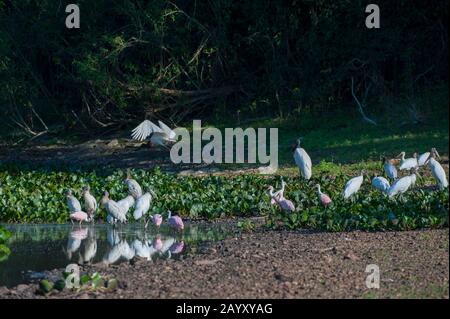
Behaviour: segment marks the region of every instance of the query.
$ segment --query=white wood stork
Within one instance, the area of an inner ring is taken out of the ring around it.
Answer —
[[[401,158],[399,170],[410,170],[414,168],[418,167],[417,153],[414,153],[412,158],[405,158],[406,153],[405,152],[401,152],[397,157],[399,157]]]
[[[71,213],[73,213],[82,211],[80,201],[79,203],[78,199],[73,196],[72,190],[68,189],[65,193],[67,206],[68,206],[70,214]]]
[[[363,182],[364,178],[364,171],[362,171],[360,176],[354,177],[349,180],[346,184],[343,191],[343,198],[346,199],[350,198],[353,194],[356,194],[359,190]]]
[[[143,141],[149,137],[151,143],[155,145],[159,145],[167,147],[167,144],[176,142],[176,133],[165,124],[161,121],[158,121],[159,126],[148,120],[144,120],[142,123],[132,130],[132,138],[139,141]]]
[[[397,179],[397,170],[390,160],[389,160],[385,157],[383,157],[383,165],[384,171],[386,175],[389,179],[393,181]]]
[[[311,179],[312,173],[312,164],[310,156],[307,153],[302,147],[301,149],[301,138],[297,139],[296,144],[293,146],[294,158],[296,164],[299,169],[301,176],[307,180]]]
[[[135,200],[133,196],[131,195],[129,195],[127,196],[121,200],[117,201],[117,203],[122,209],[125,213],[126,215],[130,209],[131,208],[135,206]]]
[[[136,180],[132,179],[130,170],[127,170],[127,174],[125,180],[124,178],[124,183],[127,185],[128,189],[128,193],[134,197],[134,199],[136,199],[143,195],[142,189],[138,182]]]
[[[82,189],[82,195],[84,203],[84,206],[85,210],[89,216],[90,219],[93,220],[95,214],[98,207],[98,206],[97,202],[95,198],[90,192],[90,187],[85,185]]]
[[[150,207],[153,197],[156,197],[154,192],[152,190],[148,190],[147,192],[137,199],[134,212],[133,211],[133,216],[135,220],[139,220],[141,218],[147,213],[150,208]]]
[[[411,175],[415,175],[415,173],[413,173],[413,174],[405,176],[395,181],[388,190],[387,193],[388,197],[391,198],[402,195],[411,187],[413,183],[413,178],[412,180]]]
[[[432,148],[428,160],[427,159],[428,164],[433,176],[436,180],[438,184],[439,189],[443,190],[444,189],[448,187],[448,182],[445,171],[441,165],[435,158],[441,159],[439,154],[435,148]]]
[[[419,167],[424,166],[425,166],[430,155],[430,152],[426,152],[424,153],[420,155],[419,154],[418,161],[418,165]]]
[[[123,208],[114,201],[109,198],[109,194],[106,190],[101,200],[102,207],[103,206],[104,207],[107,213],[110,217],[107,216],[107,221],[110,223],[114,224],[118,221],[122,223],[126,223],[127,222],[126,213]]]
[[[372,186],[383,193],[386,193],[389,188],[390,188],[390,184],[388,180],[385,178],[381,176],[375,176],[372,180]]]

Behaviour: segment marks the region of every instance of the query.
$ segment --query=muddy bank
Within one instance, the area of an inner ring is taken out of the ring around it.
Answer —
[[[99,264],[82,267],[83,271],[90,273],[97,271],[103,276],[117,278],[119,285],[114,292],[98,292],[83,291],[75,293],[66,290],[49,294],[46,298],[449,298],[449,229],[400,232],[381,232],[319,233],[303,231],[282,232],[259,229],[251,233],[237,232],[227,239],[206,244],[196,253],[181,261],[165,260],[150,263],[136,258],[129,262],[114,266]],[[0,298],[45,298],[36,294],[37,284],[28,284],[9,289],[0,288]],[[365,282],[367,275],[365,267],[371,263],[380,266],[380,289],[367,289]]]

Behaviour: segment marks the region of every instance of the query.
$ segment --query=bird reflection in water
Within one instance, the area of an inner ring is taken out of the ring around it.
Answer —
[[[68,260],[71,260],[74,253],[77,252],[80,247],[83,240],[87,238],[88,234],[88,229],[87,227],[81,228],[81,227],[76,229],[72,229],[69,234],[67,244],[65,250],[63,246],[63,251],[65,254]]]
[[[92,264],[96,262],[102,262],[107,265],[125,262],[137,257],[150,261],[160,258],[168,259],[183,252],[185,245],[181,239],[177,240],[173,237],[159,234],[154,235],[148,234],[145,230],[141,232],[124,232],[117,228],[112,227],[104,228],[99,228],[94,225],[74,227],[69,231],[67,243],[63,250],[67,260],[78,263],[79,265]]]

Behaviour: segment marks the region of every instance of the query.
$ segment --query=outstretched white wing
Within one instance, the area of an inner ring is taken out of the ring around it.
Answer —
[[[156,132],[163,132],[161,128],[156,125],[152,122],[148,120],[144,120],[141,124],[134,129],[132,131],[132,138],[137,140],[140,141],[144,141],[151,133]]]
[[[161,121],[158,121],[159,125],[159,126],[162,130],[167,136],[168,139],[172,140],[176,137],[176,133]]]

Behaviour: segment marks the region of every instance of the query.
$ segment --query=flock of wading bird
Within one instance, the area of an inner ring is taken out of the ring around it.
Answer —
[[[394,159],[383,158],[383,167],[386,177],[376,175],[372,178],[371,185],[376,189],[383,193],[389,198],[401,197],[406,192],[416,183],[418,173],[420,168],[428,166],[437,183],[438,188],[442,190],[448,187],[448,183],[445,170],[437,160],[440,156],[436,149],[432,148],[430,152],[426,152],[420,155],[414,153],[412,158],[405,158],[406,154],[402,152]],[[312,175],[312,165],[311,158],[304,149],[300,147],[301,137],[293,147],[295,164],[299,167],[300,174],[304,179],[309,180]],[[281,189],[275,192],[273,186],[268,186],[268,193],[271,199],[271,204],[279,206],[281,210],[295,212],[295,205],[289,200],[284,197],[286,184],[282,179],[281,184]],[[352,178],[345,184],[342,194],[343,198],[353,200],[355,195],[360,189],[366,174],[365,170],[362,170],[360,175]],[[321,204],[326,207],[332,203],[332,199],[326,194],[322,192],[319,184],[316,184],[317,195]],[[409,172],[404,177],[398,177],[398,172],[394,162],[399,159],[399,170]]]
[[[430,151],[419,155],[415,152],[412,158],[405,158],[405,152],[401,152],[396,158],[399,162],[399,170],[408,172],[403,177],[399,177],[394,159],[383,158],[383,166],[386,177],[375,175],[371,182],[372,186],[383,193],[389,198],[400,197],[416,183],[419,168],[428,166],[440,190],[449,187],[445,171],[437,160],[440,156],[434,147]],[[107,214],[107,222],[114,225],[118,222],[127,223],[128,210],[133,209],[134,220],[144,219],[145,229],[151,221],[158,229],[164,220],[161,214],[147,215],[152,201],[157,195],[149,188],[144,194],[137,180],[132,179],[129,170],[124,181],[128,188],[128,196],[116,202],[109,197],[109,193],[105,190],[100,202]],[[66,191],[66,198],[72,224],[75,220],[80,223],[94,221],[94,216],[98,207],[96,199],[90,192],[89,185],[82,188],[82,196],[84,203],[84,208],[86,212],[82,211],[80,202],[73,195],[70,189]],[[293,148],[295,162],[299,169],[302,178],[309,180],[312,175],[312,162],[310,156],[301,146],[301,138],[299,138]],[[278,205],[281,210],[295,212],[295,205],[283,196],[287,184],[282,180],[281,189],[275,192],[272,186],[268,187],[271,204]],[[360,189],[366,173],[363,169],[360,175],[352,178],[346,183],[342,195],[344,199],[354,200],[354,196]],[[184,229],[183,220],[178,216],[173,216],[169,209],[167,219],[168,226],[180,231]],[[322,192],[319,184],[316,184],[317,194],[320,202],[325,208],[332,203],[332,199],[326,194]]]
[[[150,188],[144,193],[141,187],[137,181],[131,178],[129,170],[126,177],[123,181],[128,186],[128,195],[121,200],[115,201],[110,198],[108,191],[104,191],[103,195],[100,201],[101,205],[107,212],[106,221],[110,224],[114,225],[118,222],[123,223],[127,223],[127,213],[133,208],[133,216],[135,220],[139,220],[143,217],[146,229],[150,221],[159,229],[163,221],[162,215],[157,214],[146,216],[150,208],[151,202],[157,196]],[[98,206],[96,199],[90,192],[89,186],[82,187],[82,196],[84,203],[84,207],[85,211],[82,210],[79,200],[75,197],[70,189],[66,191],[66,200],[69,212],[71,222],[78,221],[81,225],[82,221],[93,222]],[[179,216],[173,215],[169,209],[167,218],[167,222],[170,227],[181,232],[184,228],[184,222]]]

